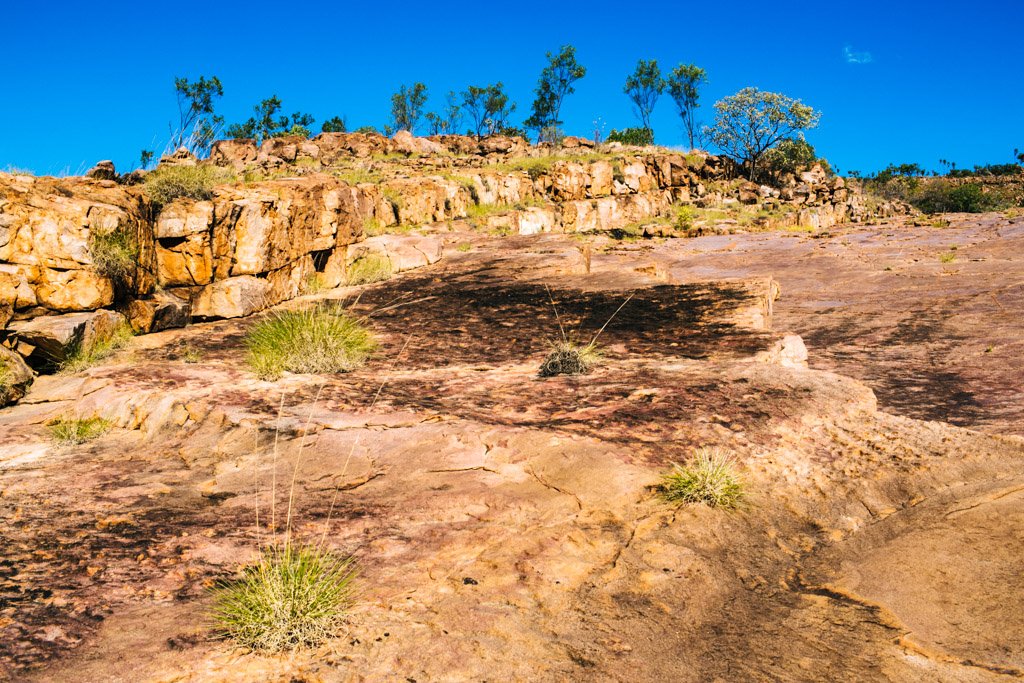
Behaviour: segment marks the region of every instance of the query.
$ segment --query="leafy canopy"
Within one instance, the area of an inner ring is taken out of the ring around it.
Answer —
[[[668,92],[675,103],[679,114],[683,121],[684,127],[687,132],[691,149],[695,147],[695,112],[699,105],[700,86],[708,81],[705,70],[693,64],[679,64],[670,74],[666,81]]]
[[[715,104],[716,116],[714,126],[708,130],[712,141],[723,153],[742,165],[747,166],[750,179],[755,178],[759,162],[767,151],[783,140],[797,137],[802,131],[816,127],[820,119],[820,113],[800,101],[781,94],[748,87],[731,96],[722,99]]]
[[[646,60],[640,59],[637,64],[634,72],[627,77],[623,91],[633,103],[635,115],[641,120],[643,128],[651,130],[650,121],[650,116],[658,99],[665,89],[666,85],[656,60]]]
[[[566,96],[575,92],[574,83],[585,76],[587,69],[577,62],[575,47],[571,45],[564,45],[557,54],[546,53],[548,63],[542,71],[535,91],[536,97],[533,103],[531,116],[524,122],[527,128],[540,132],[559,126],[562,122],[560,118],[560,109]]]

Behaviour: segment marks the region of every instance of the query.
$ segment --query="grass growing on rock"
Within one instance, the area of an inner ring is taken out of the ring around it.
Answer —
[[[145,188],[148,195],[156,204],[163,205],[179,198],[187,198],[197,200],[207,200],[212,198],[214,185],[228,179],[219,169],[207,165],[171,166],[159,168],[145,176]]]
[[[112,425],[108,420],[94,416],[87,418],[75,418],[61,417],[48,423],[47,427],[54,442],[60,445],[78,445],[100,437],[110,429]]]
[[[598,362],[601,354],[594,343],[582,344],[564,340],[553,345],[554,347],[541,364],[539,371],[540,377],[551,377],[559,375],[581,375],[589,373]]]
[[[133,275],[137,267],[140,253],[140,246],[135,235],[128,230],[121,228],[106,232],[92,232],[89,241],[89,251],[96,271],[105,276],[119,282],[125,282]]]
[[[372,333],[357,319],[344,312],[340,307],[332,305],[320,305],[304,309],[279,311],[256,323],[246,336],[245,343],[248,350],[247,362],[261,379],[276,380],[286,371],[296,373],[335,373],[352,371],[364,364],[377,345]]]
[[[316,646],[334,635],[352,603],[355,572],[351,559],[341,557],[325,549],[286,543],[279,547],[264,549],[258,562],[247,568],[240,579],[220,585],[215,598],[214,616],[223,636],[255,651],[278,652],[305,646]]]
[[[746,498],[743,481],[736,472],[731,457],[714,448],[700,448],[686,465],[674,464],[671,472],[663,476],[660,491],[662,498],[669,502],[680,504],[704,504],[725,509],[736,509],[745,503]]]
[[[347,284],[352,285],[361,285],[388,280],[392,275],[392,267],[390,259],[384,255],[370,252],[362,255],[348,265],[347,274]]]
[[[127,345],[134,335],[130,326],[126,323],[121,323],[112,330],[109,335],[103,336],[87,343],[76,342],[69,348],[64,360],[60,364],[60,371],[66,373],[75,373],[86,369],[113,355],[116,351]]]

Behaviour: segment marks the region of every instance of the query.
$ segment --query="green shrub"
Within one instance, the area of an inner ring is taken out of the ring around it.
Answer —
[[[187,198],[197,200],[208,200],[212,198],[214,185],[224,177],[216,167],[206,165],[194,166],[165,166],[147,174],[145,178],[145,186],[147,194],[156,205],[163,205],[179,198]]]
[[[104,233],[92,231],[90,235],[89,250],[95,270],[102,275],[120,283],[127,282],[133,277],[139,261],[140,247],[135,233],[123,227]]]
[[[704,503],[711,507],[719,507],[727,509],[737,508],[745,502],[744,484],[733,468],[731,457],[714,448],[700,448],[685,466],[674,464],[671,472],[663,476],[660,492],[665,501],[681,504],[692,503]]]
[[[606,139],[606,142],[616,142],[627,145],[636,146],[650,146],[654,144],[654,134],[652,129],[640,127],[635,127],[631,128],[626,128],[620,131],[613,129]]]
[[[47,426],[53,441],[61,445],[75,445],[84,443],[100,437],[110,429],[112,425],[109,421],[95,416],[88,418],[73,418],[61,417],[48,423]]]
[[[1000,208],[997,197],[986,194],[980,184],[972,183],[957,185],[944,180],[935,180],[921,184],[919,191],[910,196],[910,202],[917,208],[926,213],[962,212],[969,213],[979,213]]]
[[[351,371],[364,364],[376,347],[376,341],[368,329],[357,319],[348,315],[338,306],[322,304],[311,308],[275,312],[252,326],[245,339],[248,355],[247,362],[261,379],[275,380],[285,371],[296,373],[334,373]]]
[[[115,352],[126,345],[133,338],[134,334],[130,326],[126,323],[121,323],[115,327],[109,335],[99,337],[85,344],[78,342],[71,345],[66,352],[65,358],[60,364],[60,371],[67,373],[79,372],[88,368],[111,356]]]
[[[251,650],[267,652],[276,652],[321,644],[336,633],[353,601],[353,591],[356,575],[351,558],[343,558],[324,549],[287,544],[262,550],[259,561],[245,569],[240,579],[220,584],[215,593],[214,616],[222,635]]]
[[[392,268],[390,260],[387,256],[371,252],[360,256],[347,266],[347,284],[352,285],[368,284],[389,279],[392,274]]]

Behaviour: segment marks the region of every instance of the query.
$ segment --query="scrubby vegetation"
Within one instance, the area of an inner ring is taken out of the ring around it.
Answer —
[[[130,326],[126,323],[120,323],[107,335],[99,336],[87,343],[77,342],[71,345],[67,351],[65,358],[60,364],[60,372],[73,373],[82,371],[97,364],[125,346],[133,338],[134,334]]]
[[[126,283],[132,278],[138,265],[140,247],[136,234],[128,228],[121,227],[108,232],[90,231],[89,250],[96,271],[118,283]]]
[[[392,266],[389,258],[383,254],[373,253],[365,253],[348,265],[347,274],[347,284],[352,285],[361,285],[388,280],[392,275]]]
[[[344,311],[340,306],[323,304],[310,308],[275,312],[253,325],[246,336],[245,343],[248,351],[247,362],[261,379],[276,380],[286,371],[296,373],[335,373],[351,371],[363,365],[377,346],[375,338],[362,322]]]
[[[702,503],[712,507],[735,509],[745,503],[746,496],[743,482],[735,470],[731,457],[714,448],[700,448],[686,465],[673,464],[672,471],[663,476],[659,492],[666,501],[679,504]]]
[[[216,591],[214,616],[222,635],[254,651],[277,652],[304,646],[317,646],[335,634],[352,603],[356,573],[351,559],[342,557],[322,548],[285,543],[280,547],[270,547],[262,551],[258,562],[245,569],[241,578],[220,584]]]
[[[926,177],[926,170],[917,164],[892,164],[865,179],[864,186],[867,191],[886,199],[895,199],[907,202],[919,210],[928,213],[958,212],[973,213],[1007,209],[1024,203],[1024,196],[1014,196],[1012,189],[998,185],[987,186],[979,182],[965,182],[942,177]]]
[[[582,344],[566,340],[553,344],[552,350],[541,364],[538,374],[542,377],[550,377],[560,375],[580,375],[589,373],[597,363],[601,355],[594,342]]]
[[[633,127],[620,130],[613,129],[607,137],[606,141],[610,143],[615,142],[627,145],[636,146],[649,146],[654,144],[654,135],[652,130],[647,128],[637,128]]]
[[[207,200],[213,197],[214,184],[227,180],[223,171],[213,166],[205,165],[183,166],[165,166],[147,174],[145,178],[146,193],[155,204],[163,205],[179,198],[187,198],[197,200]]]
[[[111,429],[112,423],[97,416],[85,418],[79,418],[61,417],[47,424],[47,427],[54,442],[60,445],[78,445],[96,439]]]

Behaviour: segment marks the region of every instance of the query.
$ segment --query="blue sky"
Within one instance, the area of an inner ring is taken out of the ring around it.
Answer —
[[[230,123],[248,118],[254,103],[276,92],[287,111],[310,112],[319,123],[333,115],[346,115],[350,128],[387,123],[390,95],[401,83],[426,82],[432,95],[427,108],[441,108],[445,91],[502,80],[518,106],[514,124],[528,116],[534,86],[546,53],[571,42],[589,72],[562,108],[566,132],[590,136],[598,117],[610,128],[636,125],[621,85],[639,58],[656,58],[665,70],[681,62],[694,62],[709,71],[700,116],[709,122],[714,101],[749,85],[798,97],[823,113],[821,126],[807,138],[842,171],[871,171],[891,162],[916,162],[933,169],[943,157],[961,165],[1010,161],[1013,147],[1024,148],[1024,0],[967,3],[864,0],[858,3],[748,2],[533,2],[300,3],[222,2],[12,2],[4,7],[4,100],[0,106],[0,168],[15,166],[41,173],[80,172],[100,159],[113,158],[121,170],[135,164],[142,148],[163,149],[176,109],[172,78],[218,75],[226,91],[218,107]],[[659,144],[682,144],[683,133],[669,97],[660,99],[652,121]]]

